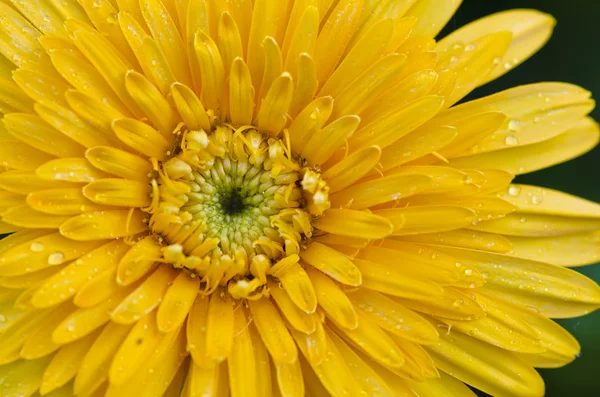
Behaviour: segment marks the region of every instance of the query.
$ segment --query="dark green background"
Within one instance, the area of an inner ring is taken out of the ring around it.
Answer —
[[[533,8],[552,14],[558,21],[553,37],[543,49],[528,61],[506,75],[473,93],[472,98],[483,96],[518,85],[542,81],[563,81],[578,84],[596,93],[595,97],[600,99],[600,0],[465,0],[441,36],[481,17],[500,11],[516,8]],[[571,396],[585,397],[600,396],[600,310],[585,317],[560,321],[582,344],[582,356],[565,368],[540,371],[545,378],[548,397]],[[561,190],[600,202],[600,146],[589,153],[579,158],[557,166],[520,177],[516,180],[522,183],[534,184]],[[600,283],[600,264],[577,269]],[[600,121],[600,107],[593,112],[594,118]]]

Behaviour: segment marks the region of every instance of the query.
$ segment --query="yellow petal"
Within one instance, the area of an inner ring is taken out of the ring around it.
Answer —
[[[221,14],[219,18],[218,29],[218,46],[223,58],[225,74],[228,74],[231,69],[233,61],[237,58],[243,58],[244,54],[244,48],[242,48],[242,41],[238,27],[235,20],[230,12],[226,11]]]
[[[124,300],[115,309],[111,314],[112,321],[122,324],[129,324],[138,320],[149,313],[159,305],[169,285],[175,280],[176,273],[167,266],[161,266]]]
[[[228,108],[228,102],[225,77],[225,71],[223,62],[217,46],[214,42],[205,32],[198,31],[194,43],[195,50],[202,74],[202,101],[207,108],[211,109],[217,114],[224,115]]]
[[[327,182],[330,189],[330,193],[334,193],[350,186],[367,174],[378,164],[381,154],[381,149],[376,146],[371,146],[357,151],[346,157],[341,161],[330,168],[321,175]]]
[[[377,396],[382,397],[387,396],[391,397],[396,395],[385,381],[351,348],[339,337],[332,331],[329,335],[331,341],[336,347],[340,354],[344,359],[353,375],[360,385],[361,389],[370,396]]]
[[[73,343],[64,346],[58,351],[46,369],[42,378],[42,382],[40,388],[40,393],[45,394],[62,386],[74,377],[79,369],[85,355],[98,335],[98,333],[94,333]]]
[[[88,392],[96,389],[108,378],[108,372],[112,358],[126,338],[132,327],[128,325],[122,325],[111,322],[106,326],[85,355],[75,379],[73,387],[75,394],[79,394],[83,392]]]
[[[550,139],[537,143],[470,156],[463,157],[450,160],[450,165],[459,168],[494,169],[501,169],[517,175],[539,170],[577,157],[589,151],[598,143],[599,137],[598,127],[594,121],[588,118],[579,122],[577,126],[562,134]]]
[[[285,49],[285,56],[284,69],[290,72],[294,76],[298,67],[298,60],[301,54],[305,53],[311,56],[314,54],[319,28],[319,10],[313,6],[309,6],[304,11],[298,21],[298,25],[292,35],[289,44]]]
[[[36,149],[23,142],[17,141],[2,141],[0,148],[0,152],[1,164],[5,167],[21,170],[32,171],[48,161],[55,159],[55,157],[44,152]]]
[[[498,193],[498,196],[518,207],[519,213],[527,213],[557,215],[571,217],[600,218],[600,205],[591,201],[587,200],[562,192],[546,188],[528,185],[513,184]]]
[[[354,263],[358,268],[362,274],[363,280],[362,287],[395,296],[422,299],[430,299],[438,297],[443,294],[443,289],[437,284],[431,281],[412,277],[408,277],[400,271],[395,271],[395,269],[389,269],[389,266],[363,260],[359,259],[354,259]]]
[[[585,314],[596,308],[600,305],[600,288],[596,283],[577,272],[569,269],[543,263],[496,254],[455,248],[439,247],[440,251],[449,253],[455,257],[462,263],[475,268],[486,278],[486,283],[483,289],[493,296],[501,297],[510,302],[517,303],[523,306],[533,307],[548,317],[557,318],[573,317]]]
[[[97,211],[107,209],[107,207],[95,204],[86,198],[83,194],[81,188],[72,188],[68,189],[60,189],[44,190],[30,193],[27,197],[27,204],[35,210],[50,214],[61,215],[78,215],[84,212]]]
[[[459,42],[466,45],[479,36],[496,31],[507,30],[513,32],[513,40],[511,44],[503,58],[487,77],[486,81],[494,80],[519,65],[540,49],[549,39],[556,22],[553,17],[535,10],[521,9],[523,10],[511,10],[497,13],[477,20],[453,32],[438,43],[438,47],[444,47]]]
[[[188,317],[186,326],[187,344],[187,349],[191,354],[195,366],[203,368],[219,368],[213,363],[212,358],[207,355],[206,335],[209,303],[209,297],[198,295],[191,309]]]
[[[156,87],[143,75],[134,71],[128,71],[126,77],[125,82],[127,90],[151,123],[168,139],[171,135],[178,121],[176,114],[167,101]]]
[[[275,80],[280,76],[283,71],[283,56],[280,48],[275,39],[269,36],[265,38],[262,44],[264,55],[264,71],[262,76],[262,80],[259,93],[259,99],[265,99]]]
[[[358,26],[360,20],[362,7],[365,0],[345,0],[338,3],[335,9],[330,13],[328,18],[320,32],[316,43],[315,56],[315,62],[317,66],[318,76],[318,81],[325,82],[334,70],[341,58],[346,48]],[[325,14],[325,10],[319,10],[321,14]]]
[[[85,149],[74,141],[64,134],[45,123],[40,117],[28,114],[11,113],[5,116],[3,121],[8,131],[18,139],[26,143],[32,147],[57,157],[72,157],[81,156]]]
[[[289,132],[292,150],[297,154],[302,153],[306,144],[312,135],[313,132],[318,130],[328,121],[333,109],[333,98],[329,97],[319,97],[306,106],[292,122],[289,128]]]
[[[161,160],[164,158],[165,154],[169,147],[169,142],[157,131],[153,128],[137,120],[131,119],[119,119],[113,121],[112,127],[114,132],[121,141],[133,149],[149,157],[155,157]]]
[[[120,261],[117,268],[117,283],[124,286],[129,285],[141,278],[150,271],[162,254],[161,247],[155,241],[153,237],[148,236],[135,244],[123,257]]]
[[[48,356],[37,360],[22,360],[17,363],[11,365],[10,368],[3,368],[3,378],[2,393],[8,396],[12,395],[17,396],[29,396],[34,395],[40,386],[43,373],[52,357]]]
[[[347,87],[360,75],[378,60],[385,52],[394,30],[393,21],[389,19],[383,19],[369,30],[350,50],[344,59],[327,80],[320,91],[318,96],[337,96]]]
[[[371,180],[366,182],[355,184],[337,193],[330,196],[330,200],[333,207],[348,207],[355,210],[359,210],[392,201],[411,196],[431,186],[432,180],[428,177],[421,175],[392,175],[390,176]]]
[[[305,271],[298,263],[288,268],[283,272],[272,275],[277,278],[278,278],[293,303],[306,313],[312,313],[316,310],[317,302],[316,294],[309,278]]]
[[[150,205],[151,201],[151,188],[148,183],[116,178],[106,178],[97,180],[85,186],[82,193],[89,199],[95,203],[113,206],[130,207],[144,207]]]
[[[20,69],[13,71],[13,79],[21,89],[31,98],[40,103],[46,102],[58,104],[62,106],[66,105],[64,94],[69,87],[62,79],[49,76],[48,69],[45,69],[46,73],[42,73],[36,70],[45,70],[37,68],[32,70]],[[46,54],[42,51],[45,57]]]
[[[86,213],[72,218],[61,224],[60,231],[63,235],[74,240],[81,241],[95,240],[99,239],[124,237],[137,234],[146,230],[147,226],[143,221],[145,216],[142,212],[137,211],[131,210],[117,210]]]
[[[75,306],[69,302],[57,307],[47,316],[43,320],[39,325],[39,327],[29,334],[20,352],[20,356],[29,360],[43,357],[52,353],[60,348],[60,344],[55,343],[52,339],[52,332],[48,332],[58,326],[68,316],[75,310]]]
[[[506,237],[499,235],[462,229],[437,233],[402,236],[394,238],[404,241],[409,241],[433,245],[450,246],[475,249],[485,251],[504,253],[511,251],[511,243]]]
[[[305,396],[305,388],[302,369],[298,360],[294,364],[275,364],[277,385],[273,387],[278,387],[280,395],[290,397],[301,397]]]
[[[230,111],[232,122],[239,125],[249,125],[252,121],[254,106],[254,99],[255,93],[248,68],[242,58],[235,58],[232,64],[230,76]]]
[[[493,345],[509,351],[528,353],[543,353],[546,349],[541,345],[538,334],[512,306],[499,300],[487,298],[483,295],[474,292],[474,296],[486,313],[486,316],[476,319],[468,321],[462,321],[444,320],[444,322],[452,326],[452,330],[456,330]]]
[[[233,343],[230,343],[232,347],[231,352],[227,358],[231,396],[240,397],[251,397],[256,396],[257,384],[259,375],[256,366],[256,352],[253,344],[248,325],[248,318],[241,307],[232,314],[235,315],[235,328],[232,327],[230,337]]]
[[[153,170],[151,164],[146,160],[135,155],[116,148],[103,146],[100,146],[89,149],[86,153],[86,158],[95,168],[89,167],[98,175],[94,175],[93,179],[89,178],[84,182],[91,182],[107,175],[98,171],[101,170],[114,175],[128,179],[146,181]]]
[[[456,332],[452,332],[447,335],[443,333],[437,344],[425,347],[433,359],[437,367],[456,378],[485,392],[498,395],[525,396],[539,396],[544,394],[544,386],[542,378],[533,368],[524,363],[511,353]]]
[[[278,136],[287,122],[286,115],[290,107],[293,95],[293,79],[289,73],[284,73],[275,80],[261,106],[257,118],[257,125],[259,130],[268,132],[274,137]]]
[[[381,216],[362,211],[358,211],[341,209],[332,209],[325,212],[323,217],[318,218],[312,225],[317,228],[326,232],[345,236],[369,239],[374,239],[383,238],[391,234],[394,230],[391,222]]]
[[[435,115],[441,108],[444,102],[444,98],[437,96],[431,95],[420,98],[397,110],[386,115],[363,127],[356,132],[350,140],[350,145],[354,151],[369,145],[377,145],[383,148],[389,146],[402,137],[423,124]]]
[[[363,288],[348,293],[348,297],[357,308],[360,308],[363,316],[369,319],[373,319],[378,326],[405,339],[421,344],[429,344],[435,342],[438,337],[438,332],[430,323],[416,313],[384,295],[377,292]]]
[[[209,118],[203,105],[194,92],[188,87],[179,83],[173,83],[170,89],[173,100],[180,115],[188,128],[195,130],[203,129],[206,131],[210,131],[210,123]]]
[[[37,307],[47,307],[55,305],[68,299],[74,295],[83,285],[96,275],[113,268],[128,249],[128,245],[119,241],[115,241],[102,246],[90,252],[81,258],[71,263],[54,276],[48,278],[35,293],[32,298],[32,304]]]
[[[393,235],[405,235],[427,233],[446,231],[460,228],[470,224],[476,217],[476,213],[468,208],[457,206],[429,206],[406,208],[384,209],[375,212],[375,215],[383,217],[390,221],[394,227]]]
[[[595,263],[600,260],[600,232],[595,231],[576,234],[572,234],[560,236],[540,237],[523,237],[513,236],[507,237],[512,249],[508,250],[507,255],[514,256],[520,258],[539,261],[559,266],[566,266],[570,267],[581,266]]]
[[[228,293],[221,297],[219,293],[213,293],[210,298],[210,302],[208,310],[206,328],[206,353],[214,361],[218,363],[228,358],[234,344],[234,337],[240,337],[233,332],[237,327],[234,322],[234,303]],[[235,312],[242,312],[241,307]]]
[[[109,375],[110,383],[116,385],[122,385],[129,379],[134,376],[137,370],[148,361],[155,351],[164,337],[159,331],[156,324],[156,315],[153,313],[142,318],[136,323],[118,349],[112,360],[109,370]]]
[[[100,304],[110,298],[114,294],[122,292],[131,292],[133,288],[120,289],[115,280],[115,272],[113,267],[101,273],[84,284],[77,293],[73,299],[73,302],[78,306],[84,308],[89,308]]]
[[[249,301],[249,306],[257,329],[266,347],[275,363],[293,364],[297,359],[297,351],[296,346],[279,313],[270,300],[266,299],[260,299],[253,301]]]
[[[541,214],[525,213],[516,212],[499,219],[477,223],[469,227],[473,229],[491,233],[506,234],[504,235],[533,237],[556,236],[596,230],[600,227],[600,219]]]
[[[309,350],[310,346],[303,340],[297,338],[296,340],[300,349],[305,357],[306,357],[318,379],[309,379],[313,372],[304,368],[303,369],[308,389],[310,392],[311,386],[315,381],[323,385],[320,388],[324,387],[329,394],[333,396],[357,396],[361,395],[361,389],[359,385],[341,353],[331,339],[331,337],[327,337],[326,340],[324,359],[318,363],[311,362],[309,358]],[[332,333],[329,329],[327,334]]]
[[[354,329],[358,326],[358,317],[353,304],[346,295],[331,278],[316,270],[306,269],[315,289],[319,305],[334,322],[343,328]]]
[[[37,211],[26,205],[25,206],[15,207],[5,213],[2,218],[5,223],[21,227],[32,228],[44,228],[55,229],[60,227],[65,221],[69,220],[70,216],[68,215],[53,215]]]
[[[336,120],[321,130],[317,130],[306,144],[305,148],[302,152],[302,157],[306,159],[312,165],[324,164],[333,154],[337,150],[342,147],[349,137],[355,132],[359,125],[361,119],[357,116],[345,116]]]
[[[158,310],[157,315],[157,321],[159,330],[166,333],[173,331],[182,325],[190,310],[194,302],[199,289],[200,281],[199,277],[193,278],[184,273],[180,273],[166,292]]]
[[[352,330],[338,327],[337,325],[329,324],[337,334],[356,347],[365,353],[375,361],[386,367],[396,368],[402,366],[404,362],[404,356],[397,346],[388,334],[367,318],[359,314],[359,320],[358,327]]]
[[[325,245],[314,242],[305,250],[301,251],[300,255],[302,259],[312,266],[340,282],[347,285],[357,286],[361,284],[361,274],[353,263],[346,256],[335,250]]]
[[[439,375],[440,377],[436,379],[429,379],[424,382],[408,382],[410,389],[419,395],[422,395],[434,397],[475,397],[477,396],[467,385],[453,377],[445,373],[440,371]]]
[[[52,181],[83,182],[91,182],[100,178],[107,177],[108,175],[92,166],[87,160],[80,158],[64,158],[46,162],[36,169],[36,175],[45,180]],[[53,187],[58,188],[57,184],[52,182],[47,188]]]
[[[15,275],[29,273],[51,266],[56,266],[78,258],[101,245],[103,241],[98,241],[86,242],[74,244],[72,240],[64,237],[57,233],[45,234],[34,236],[16,244],[2,253],[0,257],[0,272],[4,275]]]
[[[283,288],[272,281],[268,282],[269,291],[282,314],[291,325],[293,328],[306,334],[310,334],[316,330],[316,319],[315,315],[310,315],[303,311],[292,301],[287,293]]]
[[[296,82],[293,96],[289,112],[290,116],[294,117],[310,103],[313,98],[314,98],[318,88],[317,73],[317,69],[312,57],[307,53],[302,53],[299,56],[295,81]]]

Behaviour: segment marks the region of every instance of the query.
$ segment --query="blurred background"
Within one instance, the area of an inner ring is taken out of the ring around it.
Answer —
[[[493,13],[514,8],[532,8],[552,14],[559,22],[550,41],[542,50],[529,60],[506,75],[474,92],[469,99],[485,96],[518,85],[543,81],[564,81],[580,85],[595,93],[596,99],[600,98],[600,9],[600,0],[465,0],[440,37],[472,21]],[[600,311],[584,317],[559,322],[581,342],[582,354],[574,363],[564,368],[540,371],[546,382],[547,397],[577,396],[582,397],[600,396]],[[568,192],[600,203],[600,146],[583,156],[564,164],[516,178],[518,182],[543,186]],[[600,283],[600,264],[576,269]],[[592,115],[600,122],[600,106]]]

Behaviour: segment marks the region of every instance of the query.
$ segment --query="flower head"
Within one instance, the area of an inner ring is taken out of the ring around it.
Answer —
[[[511,183],[514,176],[563,162],[594,147],[600,130],[587,115],[595,105],[586,90],[563,82],[522,86],[474,101],[455,105],[477,87],[509,71],[539,49],[548,38],[555,23],[550,16],[529,9],[500,13],[468,25],[438,42],[433,40],[460,4],[459,0],[280,0],[22,1],[0,4],[0,163],[0,232],[11,234],[0,242],[0,394],[4,396],[58,395],[93,396],[315,396],[472,395],[465,383],[493,395],[542,396],[545,387],[534,367],[559,367],[572,361],[580,350],[576,340],[550,319],[583,315],[600,307],[600,287],[568,267],[594,263],[600,256],[600,205],[556,191]]]

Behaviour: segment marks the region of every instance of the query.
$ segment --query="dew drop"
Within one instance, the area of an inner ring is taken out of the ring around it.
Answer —
[[[510,135],[505,138],[505,144],[508,146],[514,146],[518,145],[518,140],[514,135]]]
[[[541,196],[533,196],[532,198],[532,202],[534,205],[538,205],[542,203],[543,199],[543,197]]]
[[[469,44],[465,47],[465,51],[467,52],[471,52],[471,51],[475,50],[476,46],[473,44]]]
[[[520,220],[521,223],[524,223],[528,220],[524,217],[522,217]]]
[[[49,255],[48,260],[48,264],[53,265],[57,265],[62,264],[65,258],[63,253],[60,252],[56,252]]]
[[[520,192],[521,192],[521,188],[517,186],[511,186],[508,191],[510,196],[516,197],[519,196]]]
[[[35,242],[37,243],[32,243],[30,247],[31,251],[36,252],[42,252],[44,248],[43,244],[39,243]]]
[[[512,119],[514,120],[510,120],[508,124],[508,128],[512,131],[518,131],[520,127],[520,121],[516,119]]]

